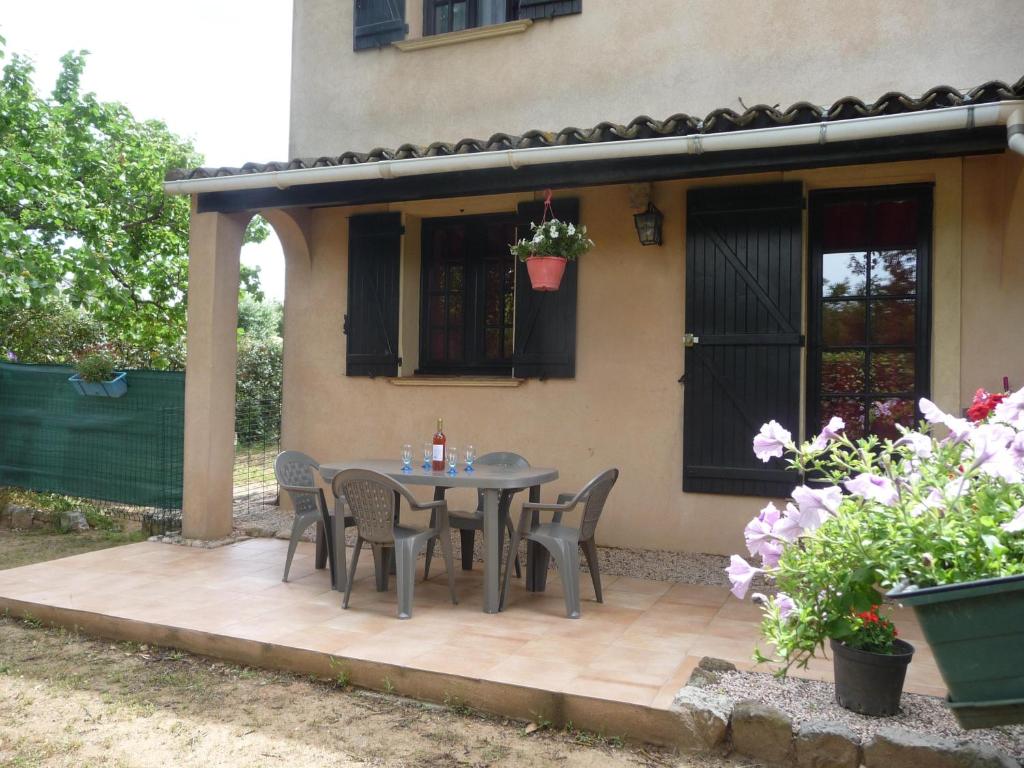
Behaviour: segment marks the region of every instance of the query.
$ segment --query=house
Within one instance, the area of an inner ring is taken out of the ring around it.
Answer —
[[[770,418],[805,436],[838,414],[852,434],[896,435],[896,425],[913,423],[917,398],[927,395],[949,410],[968,405],[975,388],[1024,382],[1024,67],[1020,55],[1024,24],[1017,0],[970,3],[754,3],[737,0],[294,0],[290,161],[172,173],[166,190],[192,196],[186,419],[184,524],[186,536],[217,537],[230,531],[236,311],[240,244],[246,221],[259,212],[275,226],[286,252],[283,443],[326,459],[398,455],[401,445],[429,440],[439,416],[453,444],[523,452],[534,464],[558,466],[561,491],[576,487],[607,465],[621,467],[621,479],[597,534],[604,545],[726,553],[738,550],[742,526],[766,498],[787,496],[794,480],[782,465],[760,463],[751,452],[751,436]],[[597,247],[569,268],[559,292],[534,293],[507,246],[539,217],[545,188],[553,190],[555,214],[586,226]],[[651,205],[662,214],[660,245],[641,245],[633,216]]]

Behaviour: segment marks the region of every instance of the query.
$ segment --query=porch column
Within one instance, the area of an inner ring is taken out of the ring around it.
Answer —
[[[214,540],[229,535],[232,529],[236,347],[240,252],[244,231],[251,214],[196,213],[194,197],[190,226],[184,442],[183,537]]]

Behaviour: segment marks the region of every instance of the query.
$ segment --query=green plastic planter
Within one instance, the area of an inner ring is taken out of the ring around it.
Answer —
[[[913,607],[949,692],[948,703],[961,726],[965,729],[1024,723],[1024,576],[1013,576],[918,589],[912,586],[896,588],[886,597]]]

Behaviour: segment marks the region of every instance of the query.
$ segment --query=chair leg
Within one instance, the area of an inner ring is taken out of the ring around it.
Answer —
[[[579,618],[580,614],[579,581],[579,549],[578,542],[558,541],[549,549],[556,562],[556,566],[562,581],[567,618]]]
[[[579,543],[584,553],[591,576],[595,592],[596,600],[599,603],[603,603],[603,596],[601,584],[598,555],[595,540],[592,538]]]
[[[337,582],[337,575],[334,534],[334,520],[329,516],[325,516],[322,526],[318,526],[317,531],[318,537],[322,531],[324,534],[324,543],[326,547],[327,561],[330,577],[330,582],[333,584]]]
[[[334,577],[334,590],[343,591],[347,583],[347,560],[344,518],[336,518],[332,526],[333,530],[333,541],[332,554]]]
[[[513,550],[514,554],[514,566],[516,578],[522,578],[521,569],[519,556],[517,548]],[[514,537],[515,527],[510,516],[506,520],[506,525],[509,535],[510,541]]]
[[[284,573],[282,581],[287,582],[294,555],[301,536],[308,524],[304,525],[302,520],[297,516],[294,521],[287,551]]]
[[[324,526],[322,522],[318,522],[316,529],[315,558],[315,569],[324,569],[328,561],[329,552],[327,542],[327,537]]]
[[[473,567],[473,561],[475,534],[474,529],[460,529],[461,557],[461,566],[463,571],[471,571]]]
[[[384,592],[388,590],[392,548],[379,544],[371,544],[371,547],[374,559],[376,588],[378,592]]]
[[[504,609],[506,605],[510,586],[513,563],[516,556],[521,538],[521,535],[517,529],[513,529],[509,550],[504,571],[502,587],[499,598],[499,608]]]
[[[414,582],[416,559],[416,554],[411,545],[411,541],[396,541],[393,551],[396,565],[396,586],[398,606],[398,619],[411,619],[414,588]]]
[[[347,609],[349,605],[350,594],[359,558],[363,543],[362,537],[357,535],[357,539],[354,550],[353,557],[345,587],[343,602],[343,608]]]
[[[424,581],[426,581],[429,577],[429,572],[434,550],[435,540],[432,538],[427,542],[425,554]],[[429,525],[430,528],[437,528],[437,522],[436,518],[437,514],[436,510],[431,510]]]
[[[450,529],[442,528],[438,535],[446,567],[449,590],[452,603],[457,605],[457,598],[455,588],[454,562],[450,532]]]

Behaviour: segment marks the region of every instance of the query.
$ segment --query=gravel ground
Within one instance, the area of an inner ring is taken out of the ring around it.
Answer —
[[[813,720],[823,720],[842,723],[866,740],[880,729],[893,726],[959,741],[971,741],[988,744],[1020,760],[1024,759],[1024,726],[1019,726],[963,731],[957,724],[953,716],[939,698],[908,693],[903,693],[900,713],[892,717],[870,717],[857,714],[839,706],[834,700],[834,686],[830,683],[798,679],[792,677],[778,678],[768,673],[746,672],[729,672],[721,675],[720,681],[707,686],[707,691],[722,694],[736,701],[750,699],[770,704],[786,712],[796,725]]]

